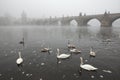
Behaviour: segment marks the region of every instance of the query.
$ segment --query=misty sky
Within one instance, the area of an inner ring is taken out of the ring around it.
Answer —
[[[98,14],[106,12],[104,11],[106,10],[111,12],[112,13],[120,13],[120,0],[0,0],[0,16],[3,16],[4,14],[8,14],[8,13],[13,16],[17,17],[21,17],[20,16],[23,11],[24,10],[27,14],[28,17],[33,17],[31,18],[35,17],[40,18],[52,16],[52,17],[55,16],[63,16],[61,15],[68,16],[72,16],[76,15],[75,16],[79,15],[79,12],[82,12],[88,14]]]

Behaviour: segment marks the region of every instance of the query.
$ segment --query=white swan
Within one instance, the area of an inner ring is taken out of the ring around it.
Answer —
[[[17,64],[21,64],[23,61],[22,57],[21,56],[21,52],[18,52],[19,56],[19,57],[16,61]]]
[[[96,68],[93,66],[89,64],[83,64],[83,59],[84,58],[80,57],[81,63],[80,62],[80,67],[84,69],[89,71],[96,70],[99,68]]]
[[[96,57],[94,56],[96,56],[96,54],[93,50],[91,46],[90,50],[90,54],[89,52],[90,56]]]
[[[80,53],[81,51],[77,49],[70,49],[70,52],[75,53]]]
[[[71,42],[68,40],[68,44],[67,47],[70,48],[75,48],[75,45],[69,43]]]
[[[58,48],[57,50],[57,58],[59,59],[63,59],[71,57],[70,56],[70,54],[60,54],[60,50]]]
[[[45,48],[41,49],[41,52],[49,52],[50,50],[50,48]]]

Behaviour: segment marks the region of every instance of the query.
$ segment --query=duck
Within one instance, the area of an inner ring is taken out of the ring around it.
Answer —
[[[90,49],[90,54],[89,52],[90,56],[91,56],[95,57],[96,55],[95,51],[94,53],[92,46]]]
[[[81,51],[77,49],[70,49],[70,52],[75,53],[81,53]]]
[[[70,54],[63,54],[65,53],[60,54],[60,51],[61,50],[57,49],[57,58],[60,59],[65,59],[70,57]]]
[[[21,56],[21,52],[18,52],[19,57],[16,61],[17,64],[19,65],[23,63],[23,60]]]
[[[71,44],[69,40],[68,39],[68,43],[67,47],[70,48],[75,48],[75,45]]]
[[[94,71],[98,69],[98,68],[95,67],[89,64],[85,64],[83,63],[83,59],[84,58],[80,57],[80,62],[81,60],[80,67],[80,68],[90,71]]]

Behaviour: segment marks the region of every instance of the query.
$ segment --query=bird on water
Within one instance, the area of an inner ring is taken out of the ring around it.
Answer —
[[[89,64],[85,64],[83,63],[83,59],[84,58],[80,57],[80,62],[81,60],[80,66],[81,68],[89,71],[93,71],[99,69]]]
[[[19,65],[23,63],[23,58],[21,56],[21,52],[18,52],[19,57],[16,61],[17,64]]]
[[[60,59],[65,59],[70,57],[70,54],[63,54],[65,53],[60,54],[60,51],[61,50],[57,49],[57,58]]]

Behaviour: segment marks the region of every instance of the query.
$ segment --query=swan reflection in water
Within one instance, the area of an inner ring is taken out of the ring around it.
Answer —
[[[19,64],[17,64],[19,71],[22,71],[23,65],[23,63]]]
[[[57,64],[61,64],[62,62],[62,61],[66,60],[70,60],[72,58],[70,57],[66,58],[62,58],[64,59],[57,58]]]
[[[18,43],[21,44],[22,44],[24,48],[25,44],[24,37],[21,39],[23,40]]]

